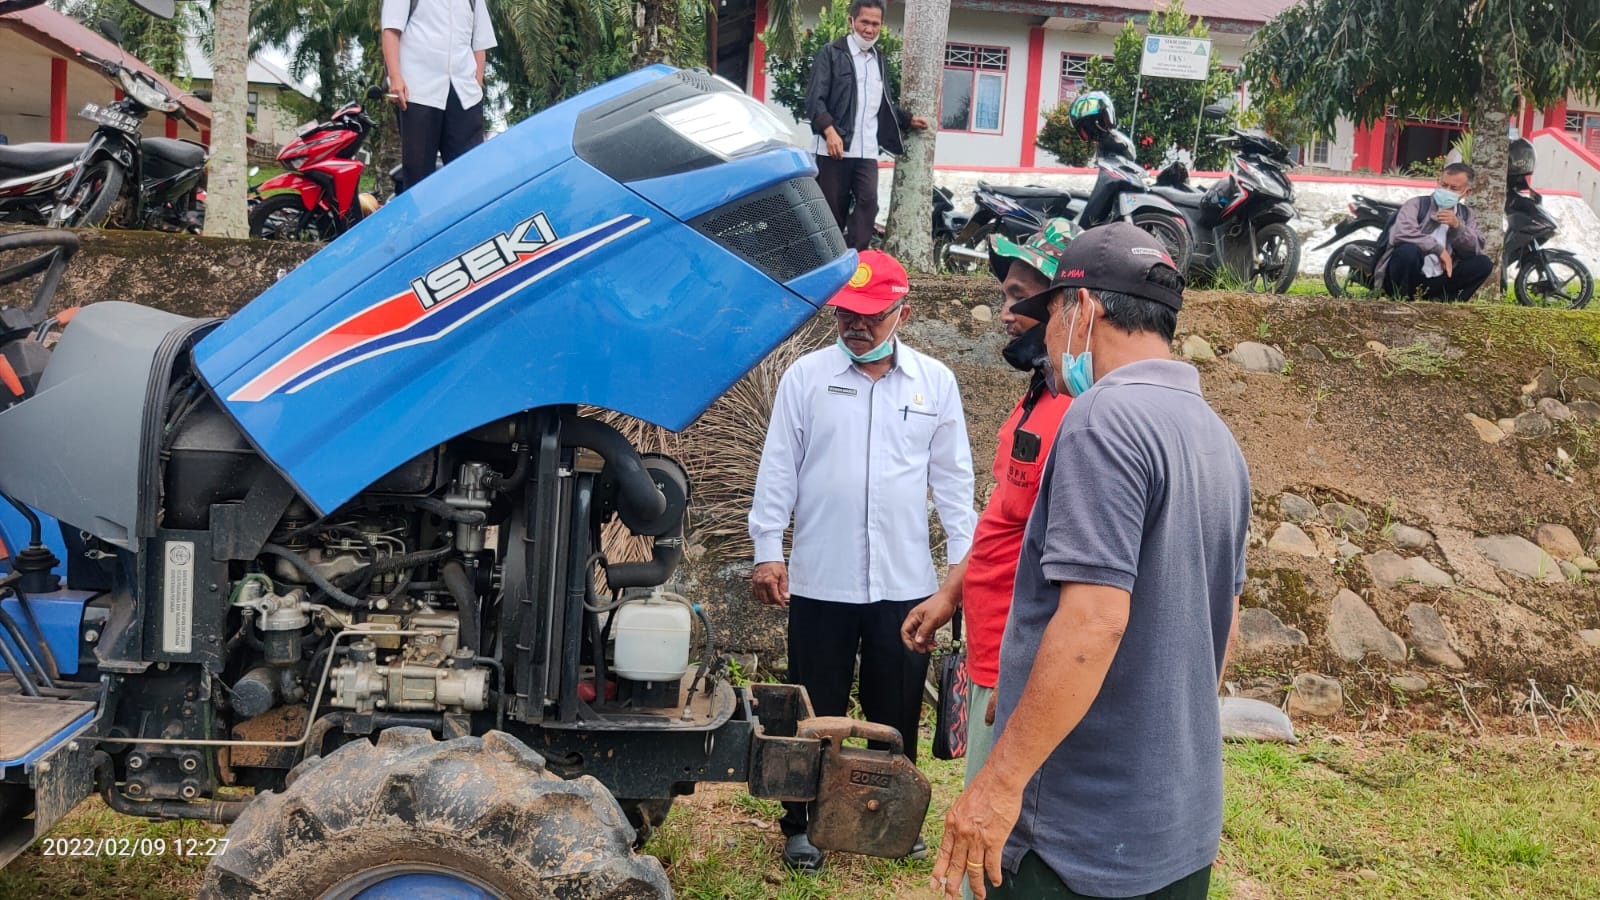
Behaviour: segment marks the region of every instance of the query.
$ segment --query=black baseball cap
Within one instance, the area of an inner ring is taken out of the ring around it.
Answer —
[[[1051,293],[1060,288],[1113,291],[1154,301],[1177,311],[1181,310],[1183,277],[1167,250],[1156,238],[1130,223],[1115,222],[1089,229],[1068,244],[1061,256],[1050,289],[1018,302],[1012,307],[1015,314],[1044,321],[1047,317]],[[1151,273],[1161,265],[1171,270],[1180,286],[1175,289],[1152,280]]]

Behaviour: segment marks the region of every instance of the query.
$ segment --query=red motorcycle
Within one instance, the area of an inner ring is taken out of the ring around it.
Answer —
[[[358,190],[366,165],[362,144],[375,126],[360,104],[352,102],[335,112],[329,121],[304,127],[295,139],[283,147],[275,159],[289,170],[259,185],[260,201],[253,204],[249,216],[251,237],[284,240],[329,241],[344,233],[379,207],[374,195]],[[369,97],[382,95],[376,87],[368,92]]]

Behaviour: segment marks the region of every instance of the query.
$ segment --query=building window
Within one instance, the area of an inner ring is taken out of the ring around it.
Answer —
[[[258,113],[258,93],[255,91],[249,91],[247,94],[247,114],[255,117]]]
[[[1583,132],[1586,113],[1582,111],[1567,110],[1565,114],[1565,120],[1564,127],[1567,132],[1577,135]]]
[[[940,129],[944,131],[962,131],[998,133],[1002,130],[1005,85],[1009,59],[1009,49],[960,44],[947,44],[940,115]]]
[[[1090,64],[1095,57],[1087,55],[1063,53],[1061,62],[1058,101],[1063,104],[1071,104],[1084,89]]]
[[[1310,164],[1320,166],[1330,166],[1331,141],[1326,138],[1316,138],[1311,142],[1310,159]]]

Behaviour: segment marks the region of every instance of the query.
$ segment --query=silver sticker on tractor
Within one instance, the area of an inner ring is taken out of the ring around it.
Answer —
[[[194,597],[194,543],[187,541],[167,541],[165,547],[165,575],[163,581],[163,652],[185,654],[192,653]]]

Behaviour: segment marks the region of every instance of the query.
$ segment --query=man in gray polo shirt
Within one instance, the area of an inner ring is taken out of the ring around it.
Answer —
[[[1250,494],[1246,463],[1230,431],[1202,399],[1197,370],[1169,356],[1184,282],[1160,244],[1132,225],[1118,223],[1089,230],[1067,247],[1050,291],[1017,305],[1017,312],[1050,320],[1047,340],[1058,386],[1077,397],[1062,423],[1025,536],[1001,655],[996,743],[987,763],[950,810],[933,880],[952,898],[965,879],[979,896],[1027,898],[1087,897],[1183,900],[1205,898],[1222,825],[1221,734],[1216,696],[1236,624],[1237,598],[1244,581]]]

